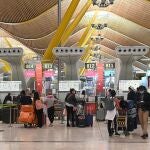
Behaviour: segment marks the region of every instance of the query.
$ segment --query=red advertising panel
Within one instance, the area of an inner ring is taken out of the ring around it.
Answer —
[[[42,91],[42,64],[36,64],[36,77],[35,75],[36,79],[36,89],[40,94]]]
[[[103,91],[104,83],[104,64],[98,63],[97,66],[97,80],[96,93],[98,94],[102,92]]]
[[[85,110],[87,114],[96,114],[96,103],[94,102],[87,102],[85,106]]]

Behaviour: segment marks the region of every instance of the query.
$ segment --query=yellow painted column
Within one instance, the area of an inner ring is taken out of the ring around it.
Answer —
[[[76,18],[74,20],[68,27],[63,35],[61,39],[61,45],[64,46],[65,45],[68,38],[75,28],[79,23],[84,15],[85,15],[86,12],[90,6],[92,2],[93,1],[89,0],[87,2],[78,14]]]
[[[63,18],[62,21],[59,26],[56,32],[49,45],[45,53],[44,52],[43,60],[49,60],[51,58],[52,60],[50,61],[53,61],[55,57],[52,52],[52,49],[57,46],[58,46],[59,42],[60,44],[61,38],[64,32],[67,27],[72,16],[78,5],[80,1],[81,0],[72,0],[72,1]]]
[[[89,61],[90,56],[90,52],[85,59],[85,63],[86,61],[87,63],[91,61]],[[80,72],[80,76],[84,74],[85,70],[85,68],[81,68]]]
[[[84,61],[87,54],[89,53],[90,49],[90,43],[85,50],[85,52],[81,57],[80,59],[83,61]]]
[[[4,65],[1,69],[4,71],[2,72],[10,72],[11,70],[10,64],[7,62],[1,59],[0,58],[0,62],[2,62],[5,66]]]
[[[6,37],[4,38],[9,47],[12,48],[12,45]]]

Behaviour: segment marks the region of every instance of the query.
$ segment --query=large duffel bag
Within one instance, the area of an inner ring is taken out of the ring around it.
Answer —
[[[35,114],[32,112],[22,112],[21,110],[20,115],[18,119],[19,122],[22,123],[33,123],[35,119]]]
[[[21,110],[19,111],[24,112],[34,112],[34,108],[33,105],[21,105]]]

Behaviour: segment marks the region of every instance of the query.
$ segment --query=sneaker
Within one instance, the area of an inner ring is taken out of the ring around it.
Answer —
[[[115,134],[116,136],[120,136],[120,135],[117,131]]]
[[[130,134],[128,131],[124,131],[124,134],[125,136],[129,136]]]
[[[55,125],[51,124],[50,123],[49,127],[53,127]]]
[[[148,134],[144,134],[140,137],[144,139],[148,138]]]

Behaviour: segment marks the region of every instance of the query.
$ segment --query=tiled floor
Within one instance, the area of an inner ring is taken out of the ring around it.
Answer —
[[[22,125],[13,125],[13,127],[8,127],[8,125],[0,124],[0,130],[5,130],[2,132],[0,132],[0,150],[133,150],[131,149],[138,150],[149,150],[150,148],[150,139],[144,140],[140,138],[140,127],[136,130],[128,137],[121,136],[119,137],[115,137],[109,138],[107,134],[106,126],[107,125],[103,122],[98,123],[96,121],[93,128],[90,127],[86,128],[68,128],[64,125],[59,122],[55,122],[55,126],[53,127],[44,127],[41,129],[29,128],[25,129]]]

